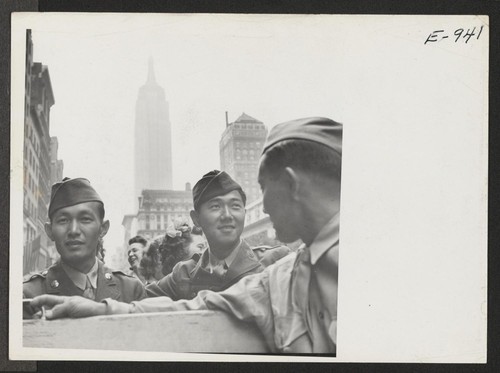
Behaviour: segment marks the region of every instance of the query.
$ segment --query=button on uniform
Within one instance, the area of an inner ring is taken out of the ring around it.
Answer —
[[[105,276],[105,277],[107,280],[111,280],[112,277],[110,273],[106,273]]]
[[[51,287],[54,288],[58,288],[59,286],[59,282],[57,280],[53,280],[51,284]]]

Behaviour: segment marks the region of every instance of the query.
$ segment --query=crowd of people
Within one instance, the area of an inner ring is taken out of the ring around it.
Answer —
[[[245,221],[246,194],[240,185],[226,172],[216,170],[206,173],[193,187],[193,209],[190,214],[194,227],[187,224],[169,227],[165,234],[150,241],[140,236],[130,238],[128,256],[132,273],[111,270],[102,261],[102,240],[110,227],[105,215],[104,203],[88,180],[82,178],[66,179],[53,185],[45,229],[49,238],[53,240],[60,255],[60,261],[45,271],[27,278],[22,286],[25,299],[24,317],[54,319],[65,317],[83,317],[110,314],[212,309],[227,312],[239,319],[254,324],[261,332],[271,352],[286,353],[317,353],[334,355],[336,351],[339,220],[342,141],[342,125],[330,119],[317,117],[296,120],[276,125],[267,136],[260,162],[258,180],[262,189],[264,210],[270,217],[279,240],[286,243],[302,240],[303,244],[296,252],[285,246],[269,247],[265,246],[251,247],[241,238]]]

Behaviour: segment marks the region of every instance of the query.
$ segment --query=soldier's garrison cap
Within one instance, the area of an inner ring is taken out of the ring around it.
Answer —
[[[244,205],[246,202],[246,196],[240,185],[236,181],[231,178],[231,176],[224,171],[215,170],[205,174],[195,185],[193,188],[193,204],[196,211],[203,203],[215,197],[227,194],[232,191],[237,190],[241,195]]]
[[[64,178],[61,182],[55,183],[52,187],[48,213],[50,219],[52,219],[53,214],[58,210],[62,208],[71,206],[86,202],[99,202],[103,204],[102,200],[88,180],[84,178]]]
[[[276,144],[285,140],[306,140],[316,142],[328,146],[339,154],[342,155],[342,124],[327,118],[319,117],[306,118],[294,120],[278,124],[271,129],[263,147],[263,154]]]

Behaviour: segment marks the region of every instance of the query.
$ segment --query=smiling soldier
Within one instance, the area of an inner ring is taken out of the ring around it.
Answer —
[[[224,171],[214,170],[204,175],[196,184],[193,189],[193,198],[194,208],[191,212],[191,217],[195,225],[201,228],[208,242],[208,247],[200,254],[196,254],[189,260],[178,263],[173,269],[172,273],[155,283],[146,286],[147,297],[167,296],[175,300],[194,298],[200,290],[221,291],[236,283],[242,278],[250,274],[261,272],[266,267],[260,260],[273,255],[278,259],[290,252],[288,248],[284,246],[268,249],[265,256],[260,255],[261,247],[251,248],[241,237],[244,226],[246,196],[240,185],[235,181]]]
[[[140,281],[119,271],[115,271],[108,268],[96,257],[99,240],[105,236],[109,228],[109,221],[104,219],[105,212],[103,202],[97,193],[86,179],[80,178],[71,179],[65,178],[62,182],[53,184],[48,213],[49,220],[45,225],[45,230],[49,238],[53,241],[60,256],[60,261],[40,274],[36,274],[27,279],[23,284],[23,298],[30,298],[43,294],[66,295],[77,295],[98,301],[109,297],[126,302],[142,299],[145,295],[144,289]],[[24,317],[30,317],[31,309],[25,309]]]

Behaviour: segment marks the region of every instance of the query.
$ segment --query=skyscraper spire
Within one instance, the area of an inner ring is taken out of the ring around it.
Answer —
[[[147,84],[156,84],[154,69],[154,65],[152,56],[149,57],[148,66],[148,73]]]
[[[171,124],[169,116],[169,106],[166,100],[164,90],[155,80],[153,60],[150,56],[147,80],[139,89],[136,105],[135,132],[135,167],[135,185],[134,198],[138,203],[138,197],[142,195],[142,190],[148,189],[159,190],[172,190],[172,145]]]

